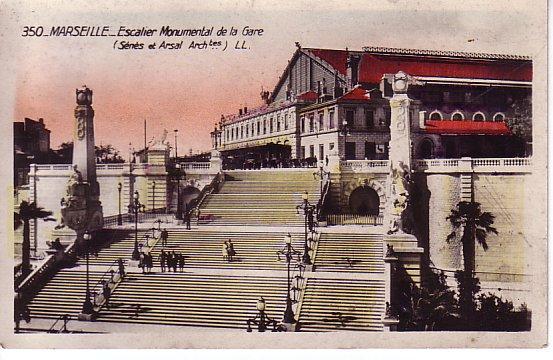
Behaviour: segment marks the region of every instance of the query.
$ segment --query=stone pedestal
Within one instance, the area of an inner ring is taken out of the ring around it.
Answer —
[[[210,165],[210,172],[214,173],[218,173],[222,171],[222,160],[220,156],[220,152],[217,150],[212,150],[211,152]]]

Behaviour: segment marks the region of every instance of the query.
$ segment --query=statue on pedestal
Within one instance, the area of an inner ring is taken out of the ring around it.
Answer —
[[[67,182],[65,195],[61,200],[62,224],[77,232],[77,242],[82,242],[84,232],[97,230],[103,228],[103,219],[102,208],[99,198],[99,186],[96,176],[96,167],[94,149],[94,142],[93,121],[94,111],[92,107],[92,91],[83,85],[83,89],[76,89],[76,99],[77,105],[74,112],[75,119],[74,126],[74,144],[72,172]]]

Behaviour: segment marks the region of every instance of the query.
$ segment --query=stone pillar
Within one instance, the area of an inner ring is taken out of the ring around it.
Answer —
[[[218,173],[222,171],[222,160],[220,156],[220,152],[217,150],[212,150],[211,152],[210,165],[210,172],[214,173]]]
[[[61,201],[62,205],[61,211],[63,224],[77,233],[76,241],[78,246],[82,245],[84,241],[83,235],[87,231],[91,232],[103,228],[103,218],[102,207],[99,199],[100,191],[96,176],[96,164],[94,144],[94,134],[93,123],[94,111],[92,107],[92,91],[83,85],[83,89],[76,89],[76,99],[77,105],[74,112],[75,119],[74,128],[73,172],[68,181],[65,195]]]
[[[403,72],[400,72],[393,76],[393,82],[392,86],[394,93],[390,101],[391,112],[389,154],[390,164],[390,171],[388,176],[387,187],[388,198],[384,220],[385,228],[388,235],[393,234],[406,234],[406,229],[404,220],[408,217],[410,189],[412,167],[411,140],[410,100],[407,94],[408,86],[416,81]]]

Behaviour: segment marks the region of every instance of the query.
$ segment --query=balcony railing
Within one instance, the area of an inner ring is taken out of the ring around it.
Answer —
[[[459,159],[424,159],[415,161],[415,169],[420,171],[429,172],[501,172],[509,173],[510,172],[531,172],[532,168],[532,158],[461,158]]]
[[[355,171],[382,172],[388,172],[389,166],[389,160],[347,160],[345,161],[341,161],[341,168],[343,169]]]

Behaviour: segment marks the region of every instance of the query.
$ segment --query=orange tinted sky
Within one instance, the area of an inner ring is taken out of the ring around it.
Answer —
[[[206,150],[210,147],[209,133],[221,114],[236,112],[239,107],[258,105],[261,87],[271,90],[295,49],[294,42],[299,41],[304,47],[345,48],[360,50],[364,46],[377,46],[513,53],[532,55],[541,50],[533,36],[540,37],[533,30],[534,25],[524,16],[531,2],[514,3],[503,9],[498,1],[496,5],[470,1],[450,2],[435,1],[425,4],[396,0],[379,2],[355,1],[324,2],[316,1],[272,2],[248,1],[210,1],[166,2],[162,5],[151,6],[122,1],[108,10],[96,3],[74,1],[66,3],[63,8],[40,4],[14,6],[13,12],[15,21],[11,31],[20,34],[23,25],[42,25],[47,29],[55,25],[108,25],[115,30],[120,26],[158,28],[165,24],[180,28],[208,26],[233,26],[240,29],[247,25],[264,29],[264,36],[252,40],[250,51],[125,51],[112,49],[113,38],[20,38],[14,56],[18,58],[14,120],[43,117],[50,131],[53,149],[62,142],[71,140],[75,88],[85,84],[94,91],[96,143],[110,143],[127,155],[129,141],[137,148],[143,144],[143,119],[148,120],[148,137],[161,134],[164,128],[172,132],[169,138],[173,142],[172,129],[179,129],[179,153],[190,148]],[[146,37],[136,41],[149,42]],[[183,38],[185,46],[190,38]],[[161,38],[151,38],[159,42]]]

